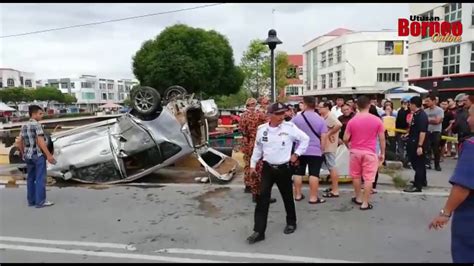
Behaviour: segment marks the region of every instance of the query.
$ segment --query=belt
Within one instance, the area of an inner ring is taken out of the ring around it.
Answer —
[[[264,161],[264,163],[271,167],[275,169],[279,169],[289,167],[289,163],[287,162],[288,163],[278,164],[272,164],[266,161]]]

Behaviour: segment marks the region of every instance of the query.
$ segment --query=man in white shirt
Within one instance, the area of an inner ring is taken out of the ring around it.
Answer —
[[[251,244],[264,240],[268,214],[271,191],[274,183],[276,182],[282,196],[286,212],[286,226],[284,230],[284,234],[292,234],[296,229],[296,214],[292,186],[292,171],[289,164],[295,164],[299,156],[305,152],[309,144],[309,137],[292,123],[284,121],[284,117],[287,107],[281,103],[275,103],[269,106],[268,111],[270,115],[270,122],[261,125],[258,129],[250,166],[251,173],[255,173],[255,167],[258,161],[262,158],[264,163],[262,173],[262,177],[260,195],[257,196],[257,203],[254,218],[255,220],[254,233],[246,240]],[[298,147],[292,155],[293,142],[299,142]]]
[[[332,113],[333,113],[335,117],[338,117],[344,114],[342,112],[342,107],[344,104],[344,98],[340,96],[336,98],[336,105],[332,107],[331,112]]]

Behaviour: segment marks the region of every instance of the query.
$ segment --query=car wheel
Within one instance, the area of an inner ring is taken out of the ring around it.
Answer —
[[[151,87],[144,86],[142,87],[136,87],[132,95],[132,101],[133,107],[139,114],[144,115],[149,115],[154,113],[160,109],[161,105],[161,97],[158,91]]]
[[[187,90],[181,86],[177,85],[173,85],[175,86],[171,86],[165,90],[164,95],[165,99],[168,101],[176,97],[182,96],[187,94]]]

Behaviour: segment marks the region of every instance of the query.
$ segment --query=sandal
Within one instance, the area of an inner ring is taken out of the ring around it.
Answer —
[[[299,199],[295,198],[295,201],[300,201],[304,199],[305,197],[303,193]]]
[[[373,189],[372,188],[371,194],[377,194],[377,190]]]
[[[327,193],[332,191],[332,188],[327,188],[323,190],[323,191]]]
[[[316,204],[325,203],[326,201],[326,200],[319,198],[317,200],[313,202],[314,201],[308,201],[309,204]]]
[[[356,199],[356,197],[352,197],[351,201],[356,204],[358,205],[362,205],[362,202],[358,202]]]
[[[372,205],[369,203],[367,207],[363,208],[361,205],[360,210],[369,210],[373,209],[373,205]]]
[[[335,194],[331,191],[328,192],[324,194],[323,193],[323,197],[328,198],[338,198],[339,196],[339,194]]]

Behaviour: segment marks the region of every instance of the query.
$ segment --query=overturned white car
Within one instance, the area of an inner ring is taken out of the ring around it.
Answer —
[[[172,86],[167,90],[163,102],[160,95],[153,87],[137,87],[132,90],[131,97],[133,104],[131,111],[118,118],[108,120],[52,134],[50,144],[57,162],[55,165],[48,164],[48,175],[58,178],[75,180],[80,182],[109,184],[133,181],[174,163],[178,160],[190,154],[194,153],[213,181],[230,181],[233,177],[238,166],[238,162],[226,155],[208,146],[208,118],[215,117],[218,111],[213,99],[200,101],[187,94],[184,88],[177,86]]]

